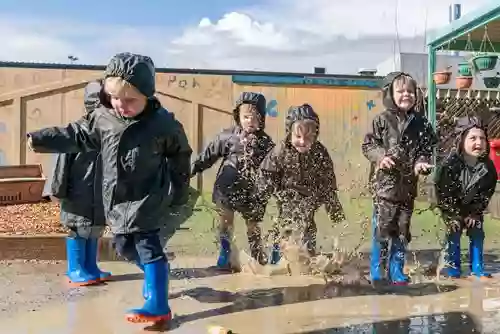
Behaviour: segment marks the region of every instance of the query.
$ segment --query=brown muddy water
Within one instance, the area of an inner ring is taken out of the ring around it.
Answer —
[[[291,333],[500,333],[500,276],[487,283],[462,281],[436,283],[430,280],[410,286],[376,291],[363,281],[357,284],[326,282],[322,277],[302,276],[239,274],[223,274],[209,267],[215,259],[178,257],[172,263],[170,290],[170,302],[175,318],[169,331],[173,333],[208,333],[208,326],[219,325],[239,333],[267,333],[272,334]],[[116,274],[116,281],[101,286],[73,289],[66,287],[63,275],[66,263],[11,262],[1,264],[0,279],[0,333],[86,334],[137,333],[165,330],[127,323],[123,317],[126,309],[142,305],[141,288],[143,275],[132,265],[120,262],[105,262],[102,267]],[[490,263],[490,269],[496,269],[496,263]]]

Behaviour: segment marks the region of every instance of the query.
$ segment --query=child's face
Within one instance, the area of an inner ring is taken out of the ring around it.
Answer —
[[[316,124],[311,121],[297,121],[292,126],[291,139],[291,143],[294,148],[300,153],[305,153],[309,151],[316,138]]]
[[[393,85],[393,93],[392,95],[395,103],[399,110],[406,112],[410,110],[415,104],[416,100],[415,88],[413,83],[405,77],[405,78],[396,79]]]
[[[487,144],[486,138],[485,134],[483,130],[478,128],[471,128],[468,132],[464,140],[464,152],[468,155],[475,157],[478,157],[482,155],[486,152]]]
[[[133,86],[127,84],[123,84],[123,81],[115,80],[112,77],[111,80],[106,79],[104,87],[105,91],[109,96],[111,104],[114,110],[122,116],[126,118],[132,118],[137,116],[145,109],[147,102],[147,98],[136,90]]]
[[[260,117],[255,106],[253,105],[244,104],[240,107],[239,116],[240,124],[243,129],[248,132],[256,132],[259,128],[259,123]]]

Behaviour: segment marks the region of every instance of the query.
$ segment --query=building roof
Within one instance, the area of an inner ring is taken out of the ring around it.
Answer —
[[[428,32],[427,37],[427,45],[433,48],[442,48],[448,50],[465,50],[469,33],[474,50],[478,50],[484,35],[484,27],[488,26],[488,35],[494,46],[495,50],[500,50],[500,2],[497,0],[492,0],[491,2],[453,22],[440,29]]]

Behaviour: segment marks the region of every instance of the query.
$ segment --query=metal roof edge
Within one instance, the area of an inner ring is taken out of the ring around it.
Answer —
[[[466,15],[442,28],[429,31],[427,34],[426,45],[434,47],[438,47],[479,27],[495,19],[500,17],[500,4],[498,0],[494,0],[489,3]]]
[[[156,68],[157,73],[188,74],[223,75],[241,75],[264,76],[280,77],[297,76],[302,76],[322,78],[364,79],[380,79],[383,77],[377,76],[365,76],[353,74],[319,74],[311,73],[289,72],[256,71],[248,70],[224,70],[210,69],[166,68]],[[0,61],[0,68],[20,68],[43,69],[89,70],[104,71],[105,65],[78,64],[48,63],[26,62],[4,61]]]

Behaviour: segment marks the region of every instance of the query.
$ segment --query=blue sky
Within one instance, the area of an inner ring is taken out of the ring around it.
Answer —
[[[347,1],[331,0],[130,0],[0,0],[0,33],[2,41],[0,60],[35,62],[68,62],[68,55],[76,55],[83,64],[103,64],[117,52],[130,51],[151,56],[157,66],[168,67],[264,70],[306,72],[317,66],[323,66],[331,73],[354,73],[361,67],[373,67],[393,55],[396,38],[395,20],[404,52],[424,52],[424,31],[447,24],[449,0],[351,0]],[[461,0],[464,14],[488,2],[497,0]]]
[[[107,22],[112,24],[140,26],[152,25],[157,26],[183,26],[189,24],[195,24],[203,17],[208,17],[212,19],[217,19],[227,12],[236,9],[258,5],[261,0],[187,0],[183,1],[173,0],[90,0],[77,1],[65,0],[0,0],[0,10],[3,14],[17,16],[21,14],[32,16],[68,19],[82,22],[93,23]]]

